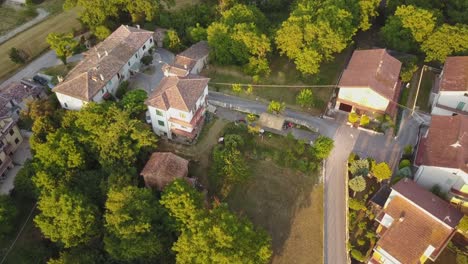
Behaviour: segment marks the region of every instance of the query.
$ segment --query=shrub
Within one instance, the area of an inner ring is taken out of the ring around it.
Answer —
[[[348,162],[350,165],[353,161],[358,160],[360,159],[359,155],[355,154],[357,153],[352,152],[349,156],[348,158]]]
[[[129,82],[127,81],[123,81],[119,86],[116,92],[116,96],[118,99],[122,99],[124,95],[128,92],[129,88]]]
[[[374,176],[380,182],[383,180],[389,179],[391,177],[392,173],[392,171],[387,163],[383,162],[377,164],[372,167],[372,173]]]
[[[28,56],[25,51],[12,47],[9,52],[9,57],[11,61],[17,64],[24,64],[26,61],[28,57]]]
[[[350,198],[348,202],[349,208],[356,211],[365,210],[366,208],[364,202],[358,200],[353,198]]]
[[[314,143],[311,149],[315,158],[319,160],[321,160],[325,159],[329,156],[331,152],[334,147],[334,141],[331,139],[327,137],[323,136],[319,136],[314,142]]]
[[[363,176],[357,176],[349,181],[349,187],[355,192],[361,192],[365,190],[366,186],[366,182]]]
[[[410,82],[414,74],[418,69],[418,67],[416,63],[416,59],[413,57],[409,58],[411,59],[407,59],[403,60],[403,64],[400,75],[401,79],[404,82]]]
[[[268,106],[267,111],[270,113],[274,113],[279,114],[283,112],[285,110],[286,106],[284,102],[283,103],[276,101],[271,101]]]
[[[365,126],[369,124],[370,122],[370,118],[366,115],[362,115],[360,119],[360,126]]]
[[[242,91],[242,86],[239,84],[232,84],[232,91],[236,94],[240,94]]]
[[[245,92],[247,95],[251,95],[253,92],[253,86],[249,84],[246,89]]]
[[[405,146],[404,150],[404,154],[407,155],[411,155],[413,152],[413,147],[412,145],[408,145],[406,146]]]
[[[356,260],[362,262],[364,262],[364,258],[363,254],[359,251],[355,249],[351,250],[351,256]]]
[[[246,118],[248,122],[252,122],[256,121],[257,117],[257,115],[253,114],[247,114]]]
[[[141,60],[141,61],[144,65],[148,65],[152,64],[153,60],[153,56],[147,55],[145,56],[143,56]]]
[[[349,168],[349,170],[352,174],[354,176],[367,176],[367,175],[369,172],[369,164],[368,160],[364,159],[360,159],[362,160],[356,160],[352,162]]]
[[[348,121],[353,124],[358,122],[360,118],[358,114],[354,112],[353,112],[351,113],[350,113],[348,117]]]
[[[302,107],[309,107],[313,105],[314,99],[313,95],[312,90],[308,89],[302,89],[296,97],[296,103]]]
[[[399,169],[405,168],[406,167],[410,167],[411,165],[411,161],[407,160],[408,159],[404,159],[400,161],[399,165]]]
[[[297,162],[297,169],[302,172],[305,173],[308,171],[308,164],[307,160],[302,159]]]
[[[468,217],[466,214],[459,223],[457,227],[458,231],[464,234],[468,234]]]
[[[361,246],[365,245],[366,241],[362,239],[358,239],[357,242],[358,245]]]

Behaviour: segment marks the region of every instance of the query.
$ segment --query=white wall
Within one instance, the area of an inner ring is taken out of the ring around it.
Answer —
[[[452,115],[453,112],[442,109],[436,107],[436,104],[438,104],[449,107],[455,109],[460,101],[465,103],[464,109],[463,107],[462,111],[468,112],[468,96],[464,96],[464,94],[468,92],[462,91],[458,92],[454,91],[440,91],[438,95],[436,97],[434,101],[433,107],[432,114],[437,115]]]
[[[338,100],[341,99],[352,102],[365,107],[382,111],[386,111],[389,101],[389,100],[385,98],[371,89],[362,87],[364,88],[340,88],[338,96]]]
[[[452,187],[461,181],[468,183],[468,174],[459,169],[447,168],[430,166],[426,166],[422,165],[419,168],[415,176],[414,180],[420,185],[429,190],[436,184],[440,186],[443,193],[448,193]]]
[[[202,71],[204,66],[207,62],[208,55],[198,60],[194,66],[191,71],[192,74],[198,74]]]
[[[83,106],[86,103],[81,100],[67,95],[65,95],[60,93],[56,93],[58,99],[62,107],[62,108],[72,110],[80,110]]]
[[[167,133],[168,137],[171,138],[171,133],[169,128],[168,119],[168,114],[166,111],[149,106],[148,105],[148,109],[150,113],[151,121],[153,130],[157,135],[161,136],[164,132]],[[159,120],[164,122],[164,126],[160,126],[158,123],[158,119]],[[161,111],[162,115],[162,116],[157,115],[156,110],[157,110]]]

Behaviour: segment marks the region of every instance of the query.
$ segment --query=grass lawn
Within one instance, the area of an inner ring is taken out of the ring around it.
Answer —
[[[419,92],[416,104],[419,108],[422,111],[429,112],[430,108],[429,101],[433,83],[435,79],[435,75],[432,71],[426,70],[423,75]]]
[[[292,85],[336,85],[350,51],[349,49],[337,55],[333,61],[322,64],[320,73],[315,75],[304,78],[296,69],[295,65],[285,57],[273,57],[270,64],[271,70],[271,74],[267,79],[261,80],[259,84]],[[309,88],[312,90],[317,102],[316,106],[310,109],[301,109],[296,103],[296,96],[304,88],[298,87],[254,87],[251,96],[244,93],[237,95],[249,99],[262,99],[265,101],[269,101],[273,100],[285,102],[288,107],[298,110],[305,110],[313,114],[319,114],[323,111],[325,104],[330,98],[333,88]],[[252,77],[244,74],[241,67],[237,66],[229,66],[211,65],[200,74],[204,76],[210,77],[212,83],[239,83],[246,84],[253,83]],[[233,94],[232,90],[230,85],[223,85],[211,84],[210,89],[216,90],[225,93]]]
[[[49,47],[45,40],[48,34],[52,32],[70,32],[74,28],[78,29],[81,25],[77,19],[77,14],[76,9],[74,9],[51,17],[39,24],[19,34],[1,45],[0,46],[0,79],[4,78],[16,71],[21,66],[10,61],[8,54],[9,50],[14,47],[24,50],[33,58],[39,55]]]
[[[41,70],[41,72],[47,75],[54,76],[60,76],[65,77],[70,70],[78,64],[78,62],[71,62],[73,63],[69,63],[66,65],[62,64],[48,68]]]
[[[6,5],[0,5],[0,35],[1,35],[28,21],[33,19],[37,15],[34,9],[30,10],[25,7],[14,7]]]
[[[182,8],[188,5],[192,5],[197,4],[201,2],[200,0],[175,0],[175,5],[167,9],[170,11],[174,11]]]

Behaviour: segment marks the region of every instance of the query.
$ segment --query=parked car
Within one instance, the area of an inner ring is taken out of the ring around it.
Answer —
[[[40,84],[44,86],[47,86],[48,82],[48,80],[40,76],[36,75],[33,77],[33,81]]]

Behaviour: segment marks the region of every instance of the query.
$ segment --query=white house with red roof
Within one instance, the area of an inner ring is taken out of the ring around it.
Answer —
[[[154,45],[153,36],[153,32],[137,28],[122,25],[103,41],[93,48],[86,52],[85,57],[79,64],[70,71],[63,81],[58,84],[53,90],[55,92],[60,103],[63,108],[73,110],[79,110],[85,105],[90,102],[102,102],[105,98],[115,94],[120,83],[128,79],[133,71],[138,71],[141,59]]]
[[[457,56],[453,57],[448,57],[445,62],[444,67],[439,79],[438,86],[438,90],[434,97],[432,108],[432,115],[450,115],[459,114],[468,115],[468,56]]]
[[[451,203],[467,214],[468,212],[468,116],[461,115],[455,116],[432,116],[432,122],[426,135],[420,139],[415,160],[415,165],[419,167],[414,179],[418,184],[429,190],[435,186],[439,187],[441,192],[446,194]]]
[[[396,113],[396,103],[400,94],[401,84],[399,78],[401,66],[401,62],[392,56],[384,49],[374,49],[370,50],[355,50],[339,82],[339,92],[337,98],[336,109],[347,112],[360,111],[374,113],[388,114],[393,117]]]

